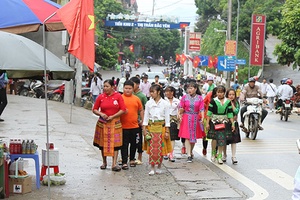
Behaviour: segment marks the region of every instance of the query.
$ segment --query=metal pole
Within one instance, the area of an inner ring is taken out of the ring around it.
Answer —
[[[238,41],[239,25],[239,16],[240,6],[240,2],[241,1],[237,0],[238,5],[237,12],[237,20],[236,35],[236,59],[238,59]],[[238,65],[236,65],[236,73],[235,77],[237,80],[238,74]]]
[[[231,38],[231,30],[232,14],[232,0],[228,0],[228,14],[227,29],[227,38],[225,39],[230,40]],[[230,72],[227,72],[226,79],[227,79],[226,82],[226,87],[229,88],[230,88]]]
[[[155,4],[155,0],[153,0],[152,12],[152,16],[154,16],[154,10]]]
[[[45,101],[46,119],[46,129],[47,143],[46,148],[47,146],[47,153],[48,175],[48,198],[49,200],[51,199],[50,184],[50,169],[49,165],[50,161],[49,150],[49,125],[48,120],[49,122],[48,115],[48,106],[47,87],[48,83],[47,82],[47,72],[46,55],[46,49],[45,32],[45,23],[57,13],[55,12],[52,14],[44,20],[43,25],[43,47],[44,53],[43,51],[44,61],[44,70],[45,88]]]

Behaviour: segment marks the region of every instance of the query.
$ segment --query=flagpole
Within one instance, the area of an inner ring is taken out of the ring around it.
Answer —
[[[44,83],[45,89],[45,101],[46,119],[46,133],[47,143],[46,147],[47,153],[47,165],[49,166],[50,161],[49,148],[49,127],[48,110],[48,105],[47,88],[48,82],[47,77],[47,73],[46,56],[46,49],[45,32],[45,23],[57,13],[55,12],[52,14],[43,21],[43,47],[44,53],[43,51],[44,59],[44,73],[45,85]],[[51,199],[50,184],[50,167],[48,167],[48,198],[49,200]]]

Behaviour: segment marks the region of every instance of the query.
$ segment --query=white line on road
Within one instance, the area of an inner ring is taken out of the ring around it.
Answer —
[[[294,182],[293,184],[294,178],[289,175],[278,169],[259,169],[258,171],[262,174],[264,175],[281,186],[287,189],[288,190],[293,190],[294,188]]]
[[[269,193],[263,188],[259,185],[254,182],[238,172],[227,165],[222,165],[216,164],[212,162],[214,165],[218,167],[232,177],[244,185],[252,191],[253,191],[254,194],[255,195],[247,200],[261,200],[266,199],[269,195]],[[195,151],[200,155],[202,154],[202,150],[199,147],[195,146],[194,148],[194,152]],[[209,156],[207,156],[206,159],[211,162]]]

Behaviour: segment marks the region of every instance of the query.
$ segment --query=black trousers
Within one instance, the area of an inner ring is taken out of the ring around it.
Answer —
[[[128,162],[128,149],[130,143],[130,161],[132,161],[134,160],[137,146],[136,137],[138,133],[139,135],[139,128],[135,128],[133,129],[123,129],[123,144],[121,148],[122,165],[123,164],[127,164]]]
[[[139,132],[137,136],[136,137],[137,152],[139,153],[143,153],[142,144],[143,146],[143,140],[142,127],[141,126],[137,129],[139,129]]]
[[[7,104],[7,99],[6,88],[2,88],[1,90],[0,88],[0,117],[5,108]]]
[[[241,108],[240,113],[241,119],[241,123],[245,124],[244,123],[244,119],[243,115],[247,110],[247,106],[245,106]],[[262,113],[261,122],[261,124],[267,115],[268,113],[269,112],[264,109],[262,109]]]

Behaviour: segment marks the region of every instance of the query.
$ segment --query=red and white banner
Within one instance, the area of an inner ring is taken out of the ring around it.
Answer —
[[[257,15],[253,14],[252,16],[251,31],[250,51],[250,65],[255,66],[263,66],[264,58],[264,46],[265,42],[266,22],[266,16],[264,15]]]
[[[190,33],[189,44],[189,51],[192,52],[196,51],[200,51],[201,47],[201,33],[199,32],[192,32]]]

